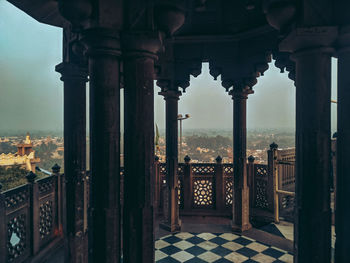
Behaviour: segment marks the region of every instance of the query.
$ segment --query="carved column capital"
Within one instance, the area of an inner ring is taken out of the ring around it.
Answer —
[[[121,57],[121,51],[120,36],[119,31],[109,29],[105,28],[92,28],[84,31],[81,39],[84,44],[86,48],[86,52],[85,52],[88,57],[97,56],[112,56]]]
[[[178,90],[178,86],[174,84],[174,82],[170,80],[164,79],[160,79],[158,80],[157,81],[157,87],[158,85],[161,89],[161,92],[157,93],[160,95],[164,96],[164,100],[173,99],[179,100],[179,98],[182,94],[181,91]]]
[[[248,95],[254,93],[253,89],[250,86],[243,84],[243,82],[236,85],[234,85],[234,87],[229,93],[232,97],[233,100],[240,100],[244,99],[244,100],[248,99]]]
[[[59,78],[63,81],[70,80],[79,80],[87,82],[88,80],[88,70],[87,68],[77,64],[68,62],[63,62],[55,66],[56,73],[57,72],[61,74],[61,78]]]
[[[175,99],[175,100],[179,100],[179,98],[182,94],[181,91],[175,90],[166,90],[168,91],[160,92],[158,94],[163,96],[164,98],[164,100]]]
[[[126,32],[122,34],[121,38],[123,51],[123,57],[127,58],[134,57],[149,57],[153,59],[158,59],[157,53],[163,48],[163,40],[159,32],[155,31],[129,31],[131,32]]]
[[[250,93],[246,95],[253,93],[252,87],[257,83],[257,78],[251,77],[250,78],[246,78],[236,79],[235,80],[231,79],[224,79],[222,82],[222,86],[225,88],[229,95],[232,95],[237,92],[242,92],[249,91]],[[232,88],[231,90],[229,89]]]

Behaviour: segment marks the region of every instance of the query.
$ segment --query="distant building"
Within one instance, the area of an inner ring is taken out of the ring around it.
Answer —
[[[0,138],[0,143],[5,142],[9,142],[9,139],[7,138]]]
[[[35,167],[39,162],[40,164],[40,158],[35,157],[35,151],[33,150],[33,146],[29,133],[27,133],[25,141],[23,141],[17,145],[17,153],[13,154],[13,153],[6,154],[4,153],[0,154],[0,166],[11,167],[9,166],[19,165],[24,168],[30,171],[35,171]]]

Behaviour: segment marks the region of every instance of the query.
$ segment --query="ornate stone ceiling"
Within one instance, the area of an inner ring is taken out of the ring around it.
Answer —
[[[263,27],[267,25],[265,17],[262,10],[262,0],[242,0],[238,1],[226,0],[186,0],[186,21],[182,28],[175,34],[179,36],[204,35],[230,35],[249,31],[253,29]],[[8,1],[40,22],[60,27],[68,25],[64,18],[59,14],[57,1],[53,0],[8,0]],[[145,7],[141,4],[137,4],[141,8]]]
[[[261,0],[242,0],[238,1],[226,0],[209,0],[203,1],[188,1],[188,11],[185,23],[176,35],[186,36],[193,35],[230,35],[249,31],[255,28],[261,27],[267,24],[261,5]]]

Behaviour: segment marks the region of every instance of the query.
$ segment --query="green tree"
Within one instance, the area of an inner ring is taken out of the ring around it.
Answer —
[[[7,168],[0,166],[0,182],[3,186],[2,191],[5,191],[13,188],[27,183],[26,177],[25,177],[28,173],[28,171],[23,168],[19,166],[14,166]]]

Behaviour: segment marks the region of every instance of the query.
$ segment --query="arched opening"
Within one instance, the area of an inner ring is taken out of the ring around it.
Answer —
[[[198,166],[191,171],[195,174],[200,164],[205,171],[202,175],[212,179],[203,180],[201,187],[203,203],[207,209],[215,208],[218,193],[216,188],[218,181],[217,174],[210,172],[211,166],[216,164],[217,153],[223,157],[222,162],[225,168],[224,179],[226,185],[227,183],[229,166],[224,165],[232,163],[233,156],[228,154],[232,150],[233,102],[231,97],[222,86],[220,75],[217,81],[213,81],[209,73],[209,66],[206,62],[202,64],[202,74],[195,78],[191,77],[189,86],[179,99],[179,113],[188,113],[192,116],[184,123],[184,134],[183,155],[195,156],[191,168]],[[269,145],[275,140],[281,140],[282,147],[294,148],[295,96],[295,88],[292,81],[287,78],[286,74],[281,74],[272,61],[269,65],[271,69],[258,79],[258,84],[254,86],[255,94],[249,95],[248,103],[248,144],[247,153],[256,157],[256,166],[248,166],[249,173],[257,173],[263,169],[268,170],[268,156]],[[193,216],[189,218],[184,209],[184,198],[184,184],[189,183],[185,175],[181,174],[185,171],[186,164],[181,164],[182,160],[179,160],[179,185],[180,189],[179,194],[180,217],[182,221],[181,234],[170,235],[160,229],[156,236],[161,239],[156,241],[156,259],[166,259],[170,256],[177,257],[176,253],[171,254],[166,242],[177,236],[179,242],[192,238],[206,238],[209,244],[213,238],[220,239],[219,235],[214,237],[211,233],[217,232],[223,235],[231,232],[230,221],[224,216],[204,215],[200,218]],[[256,226],[266,233],[288,239],[292,226],[282,234],[278,228],[265,223]],[[162,97],[155,97],[156,113],[156,121],[161,128],[164,123],[161,118],[165,119],[164,110],[164,101]],[[188,144],[190,137],[196,138],[191,143],[207,142],[211,139],[216,140],[221,137],[227,140],[224,146],[218,150],[219,143],[204,147]],[[181,247],[182,253],[190,258],[199,256],[191,255],[191,251],[198,247],[190,243],[188,248]],[[196,151],[205,147],[208,155],[199,155]],[[196,192],[191,195],[195,197],[192,204],[196,204]],[[166,160],[165,149],[161,159]],[[214,253],[214,256],[227,256]],[[191,185],[195,191],[197,186]],[[161,138],[166,134],[161,132]],[[291,257],[286,254],[285,258]],[[206,253],[204,249],[201,253]]]

